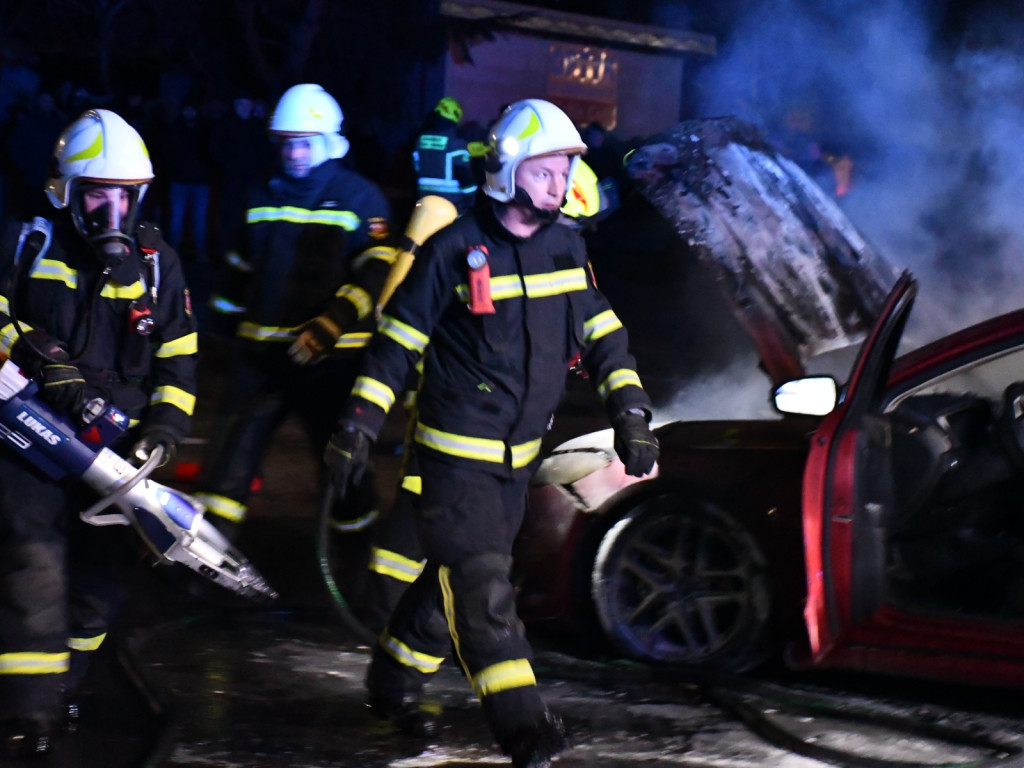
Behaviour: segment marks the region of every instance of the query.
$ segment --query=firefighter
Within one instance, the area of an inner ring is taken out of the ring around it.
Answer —
[[[387,307],[372,345],[324,456],[336,484],[344,485],[359,475],[409,367],[424,356],[414,440],[421,480],[417,525],[426,565],[403,595],[374,650],[367,676],[368,707],[409,734],[432,735],[437,725],[418,704],[423,686],[452,647],[475,691],[498,744],[516,768],[540,768],[567,746],[566,732],[539,695],[523,626],[516,614],[510,575],[512,543],[524,515],[528,478],[538,464],[542,437],[561,395],[569,363],[579,351],[605,405],[615,432],[615,447],[629,474],[640,476],[652,470],[659,448],[648,426],[651,402],[641,385],[621,322],[594,285],[581,236],[556,222],[574,164],[586,148],[572,122],[556,105],[530,98],[510,105],[491,129],[485,191],[489,200],[429,239]]]
[[[415,452],[412,429],[407,429],[403,445],[403,459],[394,503],[386,515],[382,515],[375,527],[367,566],[369,571],[359,595],[354,595],[352,603],[362,621],[374,632],[382,629],[405,589],[418,577],[423,567],[422,552],[415,534],[415,508],[422,484]],[[579,159],[576,163],[561,213],[560,222],[578,229],[610,212],[614,207],[603,194],[595,174],[583,160]],[[403,399],[407,422],[413,428],[415,424],[415,390],[407,391]]]
[[[317,84],[299,84],[288,89],[278,101],[269,122],[269,134],[279,150],[281,170],[252,200],[247,211],[247,261],[252,267],[245,313],[237,329],[236,357],[222,410],[225,420],[208,447],[197,497],[206,505],[209,519],[233,537],[247,514],[250,489],[275,431],[293,408],[302,420],[317,456],[321,455],[373,327],[373,307],[396,251],[388,246],[390,206],[378,186],[341,163],[350,146],[341,131],[344,116],[336,100]],[[332,523],[344,532],[368,529],[376,513],[372,478],[368,475],[355,494],[349,495],[351,513],[335,510]]]
[[[83,404],[99,396],[127,413],[133,426],[119,447],[139,463],[159,445],[167,461],[190,428],[196,393],[197,333],[181,263],[153,225],[136,222],[137,209],[154,175],[149,155],[140,135],[113,111],[89,109],[61,133],[52,158],[53,174],[44,190],[58,214],[50,220],[38,218],[15,229],[0,244],[0,352],[40,383],[39,396],[78,424]],[[0,450],[0,751],[11,757],[49,752],[54,729],[61,717],[62,697],[82,674],[87,656],[100,646],[123,589],[125,571],[137,558],[125,528],[93,528],[77,517],[96,500],[71,484],[54,482],[5,445]]]
[[[473,178],[467,141],[458,134],[458,126],[463,116],[463,109],[457,100],[451,97],[443,97],[426,120],[420,133],[417,137],[413,157],[414,168],[417,178],[417,199],[430,195],[441,196],[455,204],[460,214],[465,212],[472,206],[478,187]]]

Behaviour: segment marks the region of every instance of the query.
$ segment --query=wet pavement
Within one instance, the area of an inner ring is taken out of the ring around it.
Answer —
[[[288,422],[276,438],[248,521],[236,543],[281,595],[274,604],[256,605],[205,581],[179,566],[154,568],[140,562],[125,611],[96,658],[79,699],[81,715],[74,731],[62,734],[51,757],[23,764],[59,768],[115,768],[159,765],[202,768],[318,768],[322,767],[397,768],[509,764],[493,745],[475,697],[455,664],[444,665],[429,689],[429,704],[440,713],[440,734],[429,742],[404,736],[369,715],[363,704],[363,680],[369,651],[343,624],[319,571],[315,540],[314,458],[298,428]],[[811,745],[827,745],[886,761],[931,765],[990,760],[998,753],[974,744],[957,744],[901,729],[879,731],[876,724],[833,727],[822,714],[821,702],[830,697],[848,707],[857,700],[873,714],[896,714],[908,722],[939,722],[971,734],[991,734],[1013,760],[1024,748],[1024,711],[1009,696],[993,697],[989,692],[950,693],[950,689],[891,686],[902,697],[894,701],[888,685],[857,691],[858,681],[842,680],[811,690],[818,712],[786,715],[777,704],[756,701],[739,710],[704,688],[669,672],[611,659],[586,659],[554,638],[535,636],[537,681],[550,707],[564,719],[575,747],[555,762],[564,767],[682,766],[815,768],[833,755],[779,747],[742,718],[745,711],[782,719]],[[200,460],[203,438],[209,434],[222,383],[216,354],[206,358],[204,391],[194,440],[182,449],[183,464]],[[573,390],[552,440],[602,426],[584,390]],[[401,426],[397,421],[384,432],[377,451],[378,484],[386,506],[396,478]]]

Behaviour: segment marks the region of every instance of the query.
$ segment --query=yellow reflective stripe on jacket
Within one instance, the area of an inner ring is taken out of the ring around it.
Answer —
[[[105,640],[107,633],[103,633],[93,637],[74,637],[68,639],[67,644],[69,648],[76,651],[89,652],[97,650]]]
[[[422,495],[422,477],[415,475],[408,475],[402,478],[400,487],[404,490],[416,495]]]
[[[362,348],[367,346],[372,336],[372,332],[351,332],[342,334],[335,343],[334,349],[347,349]]]
[[[473,677],[471,682],[476,693],[479,698],[512,689],[531,686],[536,686],[536,679],[530,662],[525,658],[501,662],[484,668]]]
[[[77,271],[69,268],[64,262],[48,259],[41,259],[31,272],[30,277],[39,279],[52,280],[62,282],[69,288],[73,290],[77,288]]]
[[[290,327],[262,326],[248,321],[244,321],[239,324],[236,332],[239,337],[257,341],[293,341],[296,337],[296,333],[294,328]]]
[[[247,506],[230,498],[217,494],[211,494],[197,493],[192,496],[203,505],[207,511],[232,522],[242,522],[247,517]]]
[[[609,309],[591,318],[584,322],[584,329],[585,343],[589,344],[623,327],[621,322],[613,310]]]
[[[362,319],[369,315],[372,311],[374,307],[374,303],[370,294],[364,289],[358,286],[350,284],[345,284],[338,289],[334,296],[340,298],[344,298],[354,305],[357,311],[358,318]]]
[[[297,329],[293,327],[263,326],[247,321],[242,321],[238,326],[236,333],[239,337],[260,342],[293,342],[298,334]],[[369,343],[372,332],[349,332],[339,337],[334,346],[337,349],[346,349],[363,348]]]
[[[415,432],[415,441],[445,454],[495,463],[505,462],[506,444],[500,440],[472,437],[446,432],[418,423]],[[520,468],[529,464],[539,453],[541,445],[541,438],[518,445],[509,446],[513,468]]]
[[[69,670],[70,656],[69,650],[57,653],[19,652],[0,654],[0,675],[20,675],[53,674],[65,673]]]
[[[518,468],[525,467],[539,455],[541,447],[541,438],[518,445],[510,446],[511,454],[512,468]]]
[[[40,260],[30,273],[30,277],[35,279],[54,280],[64,283],[68,288],[73,290],[77,288],[77,271],[69,267],[63,262],[45,258]],[[100,294],[103,298],[133,300],[143,297],[146,290],[141,281],[137,280],[131,284],[127,286],[112,282],[105,283]]]
[[[581,268],[574,268],[550,273],[528,275],[524,276],[527,298],[539,298],[577,291],[587,290],[588,286],[585,269]]]
[[[0,350],[5,356],[10,357],[13,346],[19,341],[20,337],[13,322],[0,328]],[[31,325],[19,321],[21,326],[24,331],[28,331],[34,329]]]
[[[378,519],[379,513],[377,509],[372,509],[367,512],[357,517],[344,520],[330,519],[330,526],[335,530],[346,533],[360,531],[366,529]]]
[[[411,326],[385,314],[379,323],[379,332],[405,348],[421,354],[426,348],[429,342],[429,337]]]
[[[424,561],[416,561],[389,550],[373,547],[369,561],[369,570],[405,583],[412,583],[422,571],[424,566]]]
[[[198,335],[195,331],[177,339],[165,342],[156,350],[155,357],[160,358],[166,358],[196,354],[198,351]]]
[[[191,416],[194,411],[196,400],[196,396],[178,387],[167,385],[157,387],[150,397],[150,404],[154,405],[162,403],[166,403],[174,406]]]
[[[415,651],[404,643],[391,636],[386,629],[379,639],[380,646],[393,658],[404,666],[411,667],[424,674],[431,674],[436,672],[444,661],[443,657],[436,657]]]
[[[526,293],[522,281],[518,275],[506,275],[490,278],[491,300],[505,300],[522,296]],[[470,296],[469,288],[465,282],[456,286],[455,291],[461,301],[468,304]]]
[[[8,299],[4,296],[0,295],[0,312],[10,315],[10,308]]]
[[[390,246],[382,246],[378,245],[367,249],[355,256],[351,262],[351,268],[356,271],[362,268],[368,261],[375,260],[379,260],[389,264],[393,264],[397,257],[398,249]]]
[[[630,385],[640,387],[642,386],[639,376],[635,371],[628,369],[619,369],[610,373],[606,378],[598,387],[598,392],[602,399],[606,399],[613,391]]]
[[[125,286],[115,283],[108,282],[102,287],[100,295],[105,298],[128,300],[133,300],[141,298],[145,294],[145,289],[141,281],[136,281],[130,285]]]
[[[396,398],[394,391],[384,383],[366,376],[358,376],[350,394],[361,397],[378,406],[386,412],[393,406]]]
[[[291,206],[283,207],[261,207],[249,209],[247,213],[247,223],[252,224],[264,222],[288,222],[302,224],[318,224],[334,226],[339,226],[348,231],[354,231],[359,228],[361,221],[354,212],[329,209],[310,210]]]
[[[583,268],[574,268],[555,272],[526,275],[521,278],[517,275],[504,275],[490,278],[491,296],[492,300],[502,300],[519,297],[525,295],[529,298],[541,298],[573,292],[587,290],[588,286],[586,272]],[[469,298],[468,284],[462,283],[455,288],[457,294],[463,302],[468,302]]]

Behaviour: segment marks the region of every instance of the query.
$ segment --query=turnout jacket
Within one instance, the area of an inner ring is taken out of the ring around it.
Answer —
[[[252,195],[247,215],[248,256],[253,268],[245,316],[237,335],[254,342],[292,342],[303,323],[325,312],[345,332],[335,348],[346,349],[365,347],[372,331],[373,309],[396,252],[384,244],[389,236],[390,205],[378,186],[333,159],[313,168],[305,178],[277,177]]]
[[[375,436],[404,382],[408,368],[424,355],[415,439],[417,448],[451,461],[465,462],[499,475],[524,476],[534,469],[551,415],[561,399],[569,364],[579,352],[611,418],[631,408],[650,409],[650,400],[642,387],[628,345],[627,332],[604,297],[595,287],[581,236],[567,227],[552,223],[525,240],[514,236],[499,223],[490,204],[474,210],[430,238],[389,303],[341,420]],[[472,314],[469,305],[467,254],[481,245],[487,249],[494,314]]]
[[[441,196],[455,204],[460,214],[466,212],[472,205],[478,187],[474,178],[467,141],[458,135],[456,123],[439,118],[430,129],[423,132],[417,137],[413,157],[417,180],[418,196],[433,195]]]
[[[23,332],[38,328],[63,343],[87,382],[87,397],[102,397],[126,413],[133,424],[163,427],[180,439],[189,432],[196,399],[197,330],[181,265],[177,254],[163,241],[156,226],[139,223],[131,254],[106,277],[100,261],[67,220],[50,221],[37,219],[35,233],[29,223],[7,232],[0,245],[0,354],[9,357],[22,341],[12,315],[12,307]],[[149,336],[133,332],[137,312],[148,310],[154,322]],[[42,251],[43,233],[52,226],[52,239]]]

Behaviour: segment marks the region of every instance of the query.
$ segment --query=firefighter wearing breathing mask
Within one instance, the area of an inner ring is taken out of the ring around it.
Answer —
[[[594,285],[581,235],[557,221],[576,159],[586,148],[569,117],[549,101],[530,99],[511,104],[491,129],[484,190],[489,200],[429,238],[389,303],[324,458],[339,486],[359,473],[410,366],[424,358],[414,439],[421,480],[416,529],[427,564],[402,596],[374,650],[367,678],[370,710],[408,733],[431,737],[438,725],[419,704],[423,686],[453,648],[472,685],[498,744],[516,768],[542,768],[568,744],[564,729],[540,697],[510,578],[512,544],[525,512],[528,479],[539,463],[542,438],[565,385],[567,367],[578,351],[605,405],[615,433],[615,447],[630,475],[650,473],[658,456],[657,440],[648,428],[651,405],[638,377],[622,323]]]
[[[204,458],[198,498],[207,506],[207,518],[232,537],[247,517],[249,492],[272,436],[291,411],[299,415],[319,459],[373,329],[373,309],[396,252],[388,245],[390,205],[378,186],[341,163],[350,146],[341,131],[344,116],[336,100],[317,84],[299,84],[288,89],[277,102],[269,123],[269,136],[278,146],[281,171],[253,195],[247,211],[247,263],[252,266],[245,311],[237,331],[236,355],[222,410],[224,421]],[[376,514],[373,481],[369,475],[345,506],[331,513],[335,528],[350,533],[368,529]]]
[[[112,403],[128,415],[132,425],[118,449],[138,465],[159,446],[166,461],[190,428],[196,393],[197,333],[180,261],[153,226],[135,221],[139,205],[154,173],[141,136],[116,113],[97,108],[85,112],[62,133],[54,149],[53,174],[44,191],[57,212],[50,220],[39,218],[14,228],[0,242],[0,352],[39,382],[39,396],[73,422],[81,423],[84,404],[98,397]],[[0,447],[0,756],[35,755],[50,751],[55,728],[75,707],[65,705],[90,653],[102,644],[110,616],[119,603],[126,571],[138,558],[127,527],[98,528],[84,524],[77,516],[97,499],[78,487],[52,481],[5,445]]]

